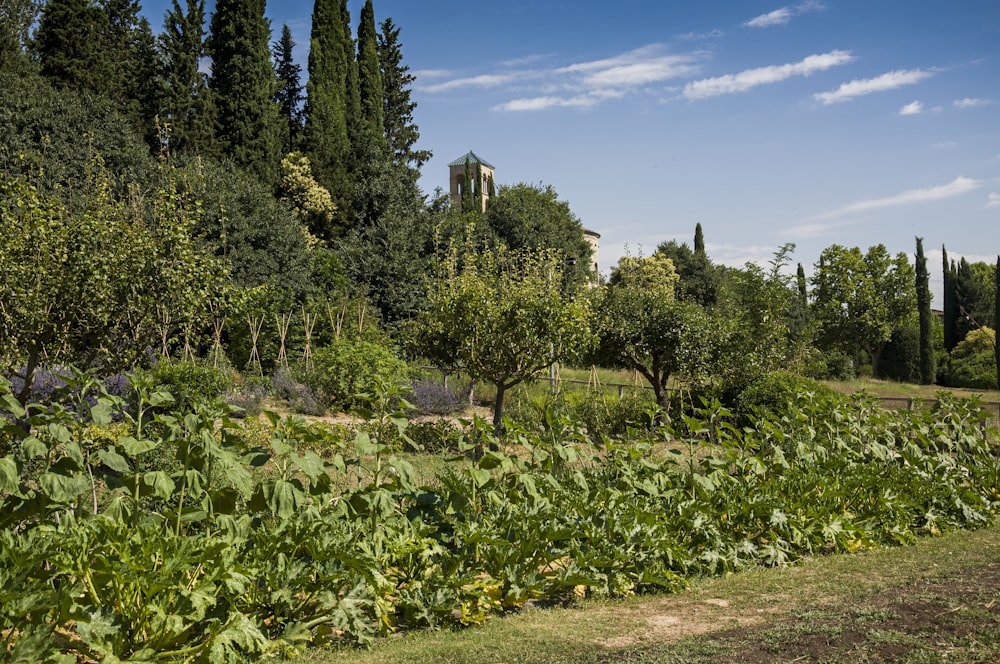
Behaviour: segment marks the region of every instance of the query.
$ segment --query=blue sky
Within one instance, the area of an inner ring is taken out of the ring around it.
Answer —
[[[375,0],[376,21],[389,17],[399,26],[405,62],[418,77],[413,90],[422,147],[435,153],[420,179],[426,194],[447,186],[447,164],[471,149],[496,166],[497,183],[541,183],[553,186],[587,227],[601,234],[601,267],[606,273],[623,253],[651,253],[662,240],[692,241],[695,223],[702,223],[709,257],[720,263],[764,262],[785,242],[797,244],[793,259],[810,270],[824,247],[886,245],[891,252],[914,252],[914,236],[924,237],[936,306],[940,307],[940,246],[946,244],[950,255],[994,263],[1000,250],[1000,3],[995,0],[869,0],[735,1],[541,0],[480,3],[452,0]],[[292,29],[304,67],[312,2],[268,2],[275,38],[284,22]],[[160,30],[167,1],[143,3],[155,30]],[[363,0],[349,0],[355,22]]]

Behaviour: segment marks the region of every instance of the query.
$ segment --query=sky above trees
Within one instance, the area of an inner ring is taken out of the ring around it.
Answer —
[[[601,266],[605,274],[624,252],[649,254],[664,240],[692,241],[696,222],[703,225],[708,256],[720,263],[764,262],[785,242],[797,243],[794,259],[810,270],[824,247],[885,245],[890,252],[915,253],[915,236],[924,237],[935,307],[941,308],[940,246],[946,243],[950,256],[992,262],[1000,249],[1000,8],[994,0],[863,2],[859,0],[682,3],[626,0],[620,2],[523,0],[484,4],[452,1],[375,0],[376,22],[390,16],[399,28],[405,63],[417,77],[413,94],[421,148],[434,151],[419,182],[426,193],[448,185],[447,163],[472,149],[495,165],[498,183],[542,183],[553,186],[587,227],[601,233]],[[305,65],[312,1],[268,2],[274,42],[287,22],[297,43],[296,58]],[[169,1],[144,2],[144,13],[158,32]],[[363,1],[351,0],[349,7],[356,25]]]

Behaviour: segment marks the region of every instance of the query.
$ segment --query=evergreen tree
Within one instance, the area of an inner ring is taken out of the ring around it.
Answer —
[[[103,93],[108,76],[104,47],[106,16],[100,6],[88,0],[48,0],[44,5],[33,44],[34,50],[40,62],[42,75],[53,81],[57,86]]]
[[[996,268],[994,274],[994,289],[995,293],[994,312],[994,331],[1000,335],[1000,255],[998,255]],[[997,382],[999,388],[1000,386],[1000,339],[995,339],[994,344],[994,348],[997,371]]]
[[[943,244],[942,250],[943,284],[943,333],[945,350],[950,353],[960,340],[957,336],[957,322],[958,314],[955,270],[954,263],[949,264],[947,253]]]
[[[36,0],[4,0],[0,13],[0,69],[9,71],[19,65],[27,62],[25,52],[29,42],[30,29],[37,19],[41,3]]]
[[[210,26],[209,49],[213,62],[210,85],[218,105],[219,119],[219,137],[225,154],[233,159],[236,164],[253,172],[266,184],[273,185],[278,177],[280,158],[278,106],[273,102],[276,80],[269,49],[270,29],[264,14],[265,0],[218,0]]]
[[[353,61],[350,34],[345,29],[346,0],[315,0],[312,16],[312,28],[308,66],[307,96],[304,141],[316,181],[330,192],[338,211],[337,217],[321,238],[328,239],[335,237],[347,224],[346,213],[351,196],[351,184],[349,178],[349,166],[351,162],[351,144],[349,138],[347,114],[348,61]]]
[[[805,304],[807,301],[807,281],[802,263],[798,263],[797,267],[796,284],[800,300]]]
[[[365,141],[374,141],[376,150],[380,151],[380,145],[384,140],[383,107],[383,86],[379,61],[377,37],[372,0],[366,0],[360,15],[360,22],[358,28],[357,52],[358,83],[361,117],[364,126],[362,130]]]
[[[302,112],[303,90],[300,80],[301,66],[294,62],[293,51],[295,44],[288,24],[283,24],[281,39],[273,45],[275,66],[279,84],[275,99],[279,105],[283,123],[282,144],[283,152],[287,154],[296,151],[302,132]]]
[[[965,257],[961,257],[955,275],[955,286],[957,313],[956,322],[956,343],[961,342],[966,336],[970,331],[980,328],[984,323],[977,319],[981,305],[982,296],[980,284],[973,273],[971,266]]]
[[[915,268],[916,292],[919,320],[919,354],[920,380],[922,384],[932,384],[935,379],[935,360],[933,348],[931,310],[931,295],[929,285],[929,276],[921,237],[916,237],[916,263]]]
[[[694,240],[694,250],[695,254],[705,256],[705,249],[704,238],[701,224],[697,222],[696,226]]]
[[[464,168],[463,180],[461,194],[461,208],[462,212],[472,212],[474,211],[481,212],[481,208],[477,210],[475,206],[474,192],[472,182],[471,161],[466,157]]]
[[[172,154],[199,154],[205,156],[216,156],[215,135],[215,109],[207,77],[201,70],[200,63],[207,54],[204,0],[186,0],[186,7],[182,10],[179,0],[173,0],[172,7],[165,15],[164,31],[160,36],[160,47],[163,62],[164,96],[160,118],[161,125],[169,129],[168,141],[162,145]]]
[[[418,169],[431,158],[431,152],[424,150],[415,150],[414,146],[419,138],[419,131],[413,120],[413,112],[417,104],[410,99],[410,87],[416,77],[409,73],[409,67],[402,63],[402,52],[399,40],[400,29],[392,23],[391,17],[380,24],[381,31],[378,36],[378,57],[381,70],[383,93],[383,118],[386,146],[395,163],[402,166],[409,166]]]

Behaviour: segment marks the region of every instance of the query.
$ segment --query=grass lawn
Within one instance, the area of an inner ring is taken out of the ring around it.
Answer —
[[[373,664],[446,662],[452,664],[542,664],[764,662],[1000,662],[1000,527],[994,527],[924,539],[914,546],[811,559],[795,567],[759,570],[726,577],[694,580],[687,591],[676,595],[636,597],[620,601],[583,601],[572,607],[527,610],[466,630],[408,634],[385,640],[370,651],[313,651],[296,662]]]

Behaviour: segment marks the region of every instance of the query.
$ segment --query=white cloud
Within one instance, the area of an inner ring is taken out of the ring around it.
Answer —
[[[890,90],[916,83],[933,75],[932,71],[918,70],[902,70],[889,72],[870,79],[859,79],[842,84],[838,89],[834,91],[814,94],[814,98],[826,105],[848,101],[860,96],[878,92]]]
[[[762,28],[788,24],[794,16],[816,11],[821,11],[826,8],[821,2],[810,0],[795,6],[787,6],[758,16],[744,23],[745,27]]]
[[[983,105],[986,105],[990,103],[988,100],[976,98],[963,98],[953,102],[955,107],[962,109],[970,108]]]
[[[987,207],[992,208],[996,207],[1000,207],[1000,193],[993,192],[989,193]]]
[[[920,114],[924,112],[923,104],[919,101],[915,101],[902,107],[899,112],[900,115],[916,115]]]
[[[444,92],[460,88],[470,87],[485,88],[490,88],[500,86],[515,80],[519,77],[514,74],[487,74],[471,77],[454,79],[440,83],[427,86],[422,89],[426,92]]]
[[[699,99],[726,94],[746,91],[756,86],[783,81],[794,76],[807,76],[813,73],[851,62],[855,57],[848,51],[836,50],[827,53],[811,55],[799,62],[750,69],[737,73],[690,82],[684,87],[684,96],[690,99]]]
[[[639,62],[609,67],[589,74],[582,80],[587,87],[602,88],[610,87],[615,88],[639,86],[691,75],[697,71],[693,56],[666,56]]]
[[[749,27],[768,27],[776,25],[780,25],[788,23],[792,17],[792,11],[787,6],[779,9],[756,17],[746,22],[745,25]]]
[[[967,193],[981,186],[984,182],[974,179],[960,176],[948,184],[920,189],[913,189],[891,196],[854,202],[832,211],[819,215],[817,219],[828,219],[845,215],[868,212],[879,209],[940,200],[957,196]]]

